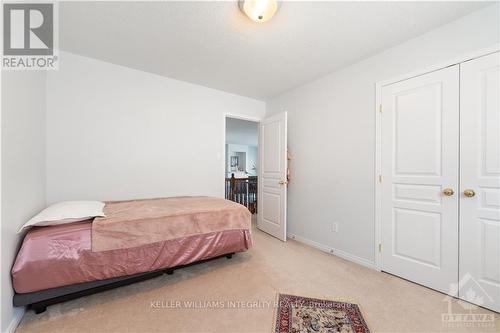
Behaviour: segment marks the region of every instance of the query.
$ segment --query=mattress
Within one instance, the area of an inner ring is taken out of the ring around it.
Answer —
[[[245,206],[222,198],[202,196],[185,196],[183,197],[174,197],[107,202],[104,208],[105,217],[96,217],[92,224],[92,251],[96,252],[129,248],[145,245],[192,235],[206,234],[218,231],[245,229],[251,229],[251,214]]]
[[[92,230],[92,220],[64,225],[32,228],[26,235],[12,269],[12,278],[14,290],[18,293],[26,293],[75,284],[137,274],[191,263],[229,253],[246,251],[252,244],[250,229],[246,229],[221,231],[178,238],[127,249],[121,249],[98,252],[92,252],[91,236]]]

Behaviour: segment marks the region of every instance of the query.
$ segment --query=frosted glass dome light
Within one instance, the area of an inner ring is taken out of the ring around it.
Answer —
[[[240,0],[238,3],[241,10],[244,13],[252,20],[256,22],[261,23],[265,22],[269,20],[273,17],[276,12],[278,8],[278,1],[274,0]]]

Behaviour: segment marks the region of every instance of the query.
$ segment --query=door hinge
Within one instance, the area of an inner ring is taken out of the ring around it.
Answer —
[[[378,246],[379,251],[380,253],[382,249],[382,245],[380,242]]]
[[[381,184],[382,181],[382,175],[378,175],[378,179]]]
[[[382,113],[382,104],[380,104],[379,107],[379,112]]]

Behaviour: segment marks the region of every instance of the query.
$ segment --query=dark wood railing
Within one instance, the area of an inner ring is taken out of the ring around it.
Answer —
[[[232,201],[239,203],[245,206],[249,209],[252,214],[257,214],[257,176],[251,176],[247,178],[235,178],[233,173],[231,178],[226,178],[225,183],[225,198]]]

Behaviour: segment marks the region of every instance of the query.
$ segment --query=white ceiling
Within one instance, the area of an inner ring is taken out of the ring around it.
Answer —
[[[246,18],[238,9],[237,2],[232,1],[210,2],[121,2],[62,2],[59,7],[60,47],[64,50],[145,71],[241,95],[264,100],[324,75],[332,71],[400,43],[488,4],[487,2],[283,2],[275,17],[267,23],[257,24]]]
[[[233,144],[237,144],[249,146],[258,146],[258,123],[254,122],[231,118],[226,118],[226,143]]]

